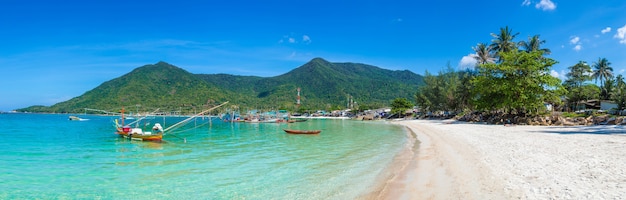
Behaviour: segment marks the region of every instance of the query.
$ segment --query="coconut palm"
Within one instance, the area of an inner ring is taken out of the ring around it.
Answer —
[[[599,58],[597,62],[594,62],[593,66],[594,70],[593,71],[592,78],[596,80],[596,84],[599,78],[600,82],[600,87],[605,95],[606,94],[607,94],[606,88],[604,86],[604,81],[613,77],[613,68],[609,66],[611,63],[605,58]]]
[[[532,37],[528,37],[528,41],[520,41],[518,44],[523,50],[527,52],[538,51],[543,51],[544,56],[545,55],[548,55],[552,52],[547,48],[540,48],[540,45],[544,44],[546,42],[545,40],[541,40],[539,39],[539,35],[535,35]]]
[[[618,88],[622,88],[626,86],[626,83],[624,77],[620,74],[616,77],[615,82],[616,80],[616,84]]]
[[[476,47],[472,47],[476,54],[473,56],[478,62],[478,64],[494,63],[495,61],[495,59],[492,52],[491,51],[491,47],[487,45],[484,43],[478,43]]]
[[[517,50],[517,46],[515,42],[513,42],[514,39],[519,33],[512,34],[512,30],[507,26],[504,28],[500,28],[500,32],[499,34],[491,33],[492,37],[493,37],[492,42],[491,46],[490,44],[491,49],[495,54],[495,55],[499,57],[499,52],[510,52],[514,50]]]

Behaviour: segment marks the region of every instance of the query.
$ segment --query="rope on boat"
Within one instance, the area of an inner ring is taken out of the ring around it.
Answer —
[[[164,133],[170,130],[174,129],[178,126],[185,123],[189,122],[192,119],[199,116],[211,111],[224,105],[228,103],[228,101],[219,105],[203,111],[182,121],[175,124],[163,130]]]
[[[181,130],[176,130],[178,131],[167,133],[170,134],[176,134],[189,131],[190,130],[194,129],[198,127],[201,127],[211,122],[208,121],[206,122],[205,122],[201,124],[187,129]]]

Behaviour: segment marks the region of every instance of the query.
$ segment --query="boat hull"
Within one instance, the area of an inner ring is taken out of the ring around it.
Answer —
[[[150,141],[162,141],[163,135],[162,133],[146,135],[144,134],[131,134],[128,132],[124,132],[123,130],[117,129],[119,130],[115,133],[122,137],[127,138],[129,138],[133,140]]]
[[[283,129],[286,133],[293,134],[318,134],[322,131],[320,130],[295,130],[287,129]]]

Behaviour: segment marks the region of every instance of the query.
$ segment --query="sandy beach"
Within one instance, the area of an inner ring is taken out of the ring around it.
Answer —
[[[401,172],[386,183],[376,199],[626,199],[626,126],[588,126],[566,127],[534,126],[511,126],[474,124],[445,120],[413,120],[394,122],[408,127],[419,140],[418,153],[410,156],[406,165],[402,167]]]

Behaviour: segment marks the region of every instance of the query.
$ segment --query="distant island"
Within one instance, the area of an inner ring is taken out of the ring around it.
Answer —
[[[229,101],[231,107],[239,109],[283,109],[292,111],[354,109],[363,109],[385,107],[395,98],[413,99],[419,86],[423,84],[423,77],[408,70],[389,70],[370,65],[357,63],[333,63],[320,58],[315,58],[303,65],[279,76],[271,77],[245,76],[225,74],[193,74],[176,66],[163,62],[141,66],[122,76],[105,82],[80,96],[49,106],[32,106],[16,110],[20,112],[58,113],[81,113],[86,112],[85,108],[113,111],[118,111],[123,107],[131,111],[142,111],[147,112],[159,107],[162,111],[174,111],[184,114],[189,114],[208,106],[221,102]],[[301,105],[296,107],[297,88],[301,88]]]

